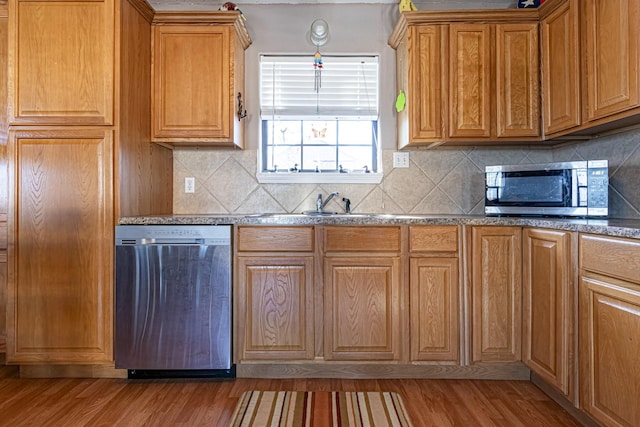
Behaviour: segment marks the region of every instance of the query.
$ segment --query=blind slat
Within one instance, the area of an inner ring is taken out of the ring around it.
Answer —
[[[379,89],[378,74],[378,58],[374,56],[370,57],[346,57],[324,56],[320,90],[316,93],[314,84],[315,72],[313,65],[313,56],[280,57],[272,56],[262,56],[260,66],[260,98],[261,114],[263,118],[300,116],[355,117],[377,118]]]

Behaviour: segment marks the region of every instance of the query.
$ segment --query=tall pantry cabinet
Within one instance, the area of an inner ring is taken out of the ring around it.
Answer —
[[[150,143],[151,26],[153,11],[144,0],[29,1],[9,0],[8,109],[9,130],[8,147],[8,222],[9,226],[7,324],[7,362],[21,364],[111,364],[113,359],[113,230],[119,216],[170,213],[172,208],[172,151]]]
[[[6,146],[7,136],[6,122],[7,118],[6,109],[7,74],[6,60],[7,56],[8,7],[5,1],[0,1],[0,101],[0,144],[0,363],[3,363],[3,355],[6,351],[6,321],[7,285],[7,176]]]

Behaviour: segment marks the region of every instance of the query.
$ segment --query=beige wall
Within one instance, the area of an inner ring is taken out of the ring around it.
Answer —
[[[591,141],[554,149],[553,154],[554,161],[605,159],[609,160],[609,174],[610,178],[609,197],[610,216],[614,218],[627,218],[640,219],[640,130],[631,130],[617,134],[598,138]]]
[[[351,199],[354,212],[416,213],[427,214],[483,214],[483,171],[486,164],[531,163],[556,160],[609,158],[611,175],[610,206],[613,217],[640,218],[640,196],[638,180],[640,161],[640,132],[635,131],[557,149],[533,149],[523,148],[491,149],[477,148],[421,150],[410,152],[410,167],[406,169],[392,169],[391,156],[396,145],[394,104],[395,96],[395,52],[386,44],[398,15],[396,3],[388,4],[241,5],[253,43],[246,52],[246,96],[248,115],[245,124],[247,150],[242,151],[178,149],[174,157],[174,214],[254,213],[263,212],[297,212],[313,208],[317,194],[335,191]],[[330,38],[322,53],[378,53],[381,61],[381,111],[380,126],[383,155],[384,178],[380,184],[259,184],[256,179],[259,132],[258,83],[258,56],[263,53],[313,53],[315,49],[308,40],[308,30],[312,20],[323,18],[329,23]],[[507,7],[516,3],[510,0],[477,1],[463,0],[443,2],[434,0],[414,3],[421,9]],[[183,193],[185,176],[196,177],[196,192],[192,195]],[[342,206],[336,203],[331,207],[339,211]]]

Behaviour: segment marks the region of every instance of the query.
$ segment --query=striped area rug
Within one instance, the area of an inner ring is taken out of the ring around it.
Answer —
[[[236,427],[273,427],[301,426],[316,427],[361,427],[412,426],[401,397],[394,392],[339,392],[247,391],[242,395],[233,415],[231,426]]]

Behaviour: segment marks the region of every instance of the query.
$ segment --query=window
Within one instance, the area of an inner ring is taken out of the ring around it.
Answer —
[[[323,56],[323,67],[317,81],[313,56],[262,56],[260,62],[261,168],[262,176],[281,174],[291,175],[292,172],[309,175],[319,173],[339,174],[343,177],[378,172],[379,145],[378,140],[378,56]]]

